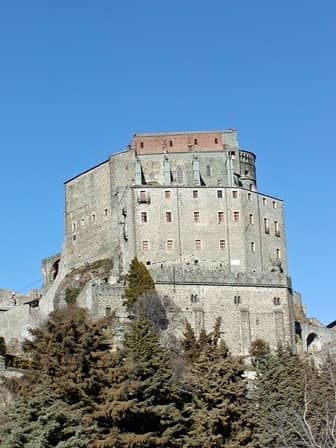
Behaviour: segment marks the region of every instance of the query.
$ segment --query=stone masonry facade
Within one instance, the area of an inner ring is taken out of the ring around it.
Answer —
[[[257,338],[264,338],[274,350],[281,344],[295,348],[294,321],[291,284],[288,276],[283,207],[280,199],[258,192],[254,154],[239,147],[236,131],[231,129],[222,131],[135,135],[125,151],[112,155],[109,159],[66,182],[65,187],[65,240],[62,254],[47,258],[43,263],[44,289],[48,290],[58,276],[63,276],[84,264],[107,258],[112,258],[113,268],[107,285],[88,288],[79,299],[97,318],[115,309],[122,314],[120,304],[124,279],[131,261],[135,256],[146,264],[162,298],[172,300],[182,315],[192,323],[197,333],[202,329],[211,330],[217,317],[222,319],[223,337],[233,352],[247,355],[251,342]]]
[[[212,330],[217,317],[222,319],[222,335],[233,354],[248,355],[251,342],[258,338],[266,340],[274,351],[280,346],[289,346],[293,351],[324,347],[324,342],[334,347],[336,339],[336,324],[330,329],[309,320],[305,317],[299,294],[293,291],[287,268],[287,258],[283,204],[282,200],[258,191],[255,161],[257,157],[251,152],[240,148],[235,129],[218,131],[145,134],[135,135],[125,150],[111,155],[108,159],[65,182],[65,238],[62,251],[42,261],[43,287],[40,295],[18,302],[19,306],[3,306],[0,315],[0,333],[8,343],[16,346],[28,333],[28,328],[42,322],[55,307],[61,306],[68,279],[71,287],[81,284],[81,291],[77,299],[78,304],[87,308],[95,319],[115,312],[121,327],[129,315],[121,303],[130,261],[135,257],[144,262],[153,277],[156,288],[167,310],[170,321],[169,331],[178,338],[183,331],[187,319],[198,333],[204,328],[208,332]],[[88,270],[96,263],[111,261],[108,275],[98,276]],[[81,282],[81,273],[85,272],[85,286]]]

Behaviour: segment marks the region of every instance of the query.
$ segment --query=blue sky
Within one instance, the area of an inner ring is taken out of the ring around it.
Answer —
[[[125,147],[134,133],[227,128],[237,128],[241,146],[257,154],[257,170],[260,190],[285,200],[289,267],[295,289],[301,291],[308,313],[327,323],[336,318],[334,271],[336,213],[334,204],[336,159],[335,150],[336,65],[335,58],[336,29],[335,24],[336,5],[335,1],[193,0],[132,0],[87,1],[83,0],[29,0],[0,0],[0,144],[1,154],[0,287],[23,291],[40,284],[40,259],[60,250],[63,238],[64,181]]]

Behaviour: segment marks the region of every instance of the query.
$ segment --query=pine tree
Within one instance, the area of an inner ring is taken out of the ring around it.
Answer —
[[[183,334],[182,345],[184,358],[187,363],[193,362],[194,361],[199,357],[200,351],[199,343],[196,336],[194,331],[189,321],[186,321],[186,324],[185,329]]]
[[[127,277],[128,282],[128,286],[125,290],[124,299],[124,303],[127,308],[131,309],[137,300],[139,296],[147,292],[154,290],[154,282],[150,274],[145,265],[136,258],[134,258],[131,263]]]
[[[191,369],[185,378],[186,386],[191,389],[193,402],[192,411],[192,423],[191,428],[184,442],[184,448],[199,447],[228,447],[232,448],[248,446],[251,440],[251,423],[248,417],[247,385],[244,376],[244,367],[239,358],[235,358],[230,355],[224,342],[219,342],[219,320],[209,338],[209,343],[205,345],[200,355],[193,363]]]
[[[118,377],[110,390],[106,390],[105,399],[100,403],[94,416],[97,420],[101,435],[91,446],[99,448],[124,447],[182,447],[182,438],[185,431],[186,420],[183,414],[183,397],[177,384],[170,364],[168,355],[160,345],[158,336],[146,319],[140,316],[132,325],[130,332],[126,335],[124,356],[125,360],[124,366],[126,370],[118,369]]]
[[[304,388],[305,368],[304,364],[297,356],[292,354],[289,350],[283,349],[279,349],[278,353],[274,355],[270,354],[263,356],[263,362],[259,363],[257,371],[257,379],[254,384],[255,390],[251,402],[251,411],[254,416],[256,425],[255,438],[255,446],[262,448],[266,446],[273,447],[281,446],[281,440],[285,438],[290,440],[293,448],[299,446],[298,427],[296,423],[288,421],[288,416],[291,409],[293,413],[300,413],[303,407],[304,395]]]
[[[23,377],[13,383],[12,387],[17,396],[15,409],[9,411],[10,419],[0,437],[4,441],[2,446],[19,447],[62,447],[75,448],[87,446],[95,431],[94,425],[84,417],[95,408],[97,398],[104,385],[104,373],[100,367],[103,359],[105,365],[113,361],[109,343],[110,335],[108,329],[111,323],[108,319],[96,322],[92,321],[85,310],[71,307],[65,311],[52,313],[49,318],[41,327],[31,330],[32,338],[24,343],[24,349],[31,359],[31,368]]]

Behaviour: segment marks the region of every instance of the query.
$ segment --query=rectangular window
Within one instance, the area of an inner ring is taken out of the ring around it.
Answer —
[[[148,221],[148,219],[147,212],[141,212],[141,223],[147,223]]]
[[[251,247],[251,252],[255,252],[255,243],[253,242],[251,242],[250,249]]]
[[[166,221],[167,222],[172,222],[172,212],[168,211],[165,213]]]
[[[269,234],[270,233],[269,224],[268,218],[264,218],[264,229],[266,234]]]
[[[206,168],[206,174],[207,176],[211,176],[212,174],[211,166],[209,165],[207,165]]]
[[[220,240],[219,243],[219,248],[222,250],[224,250],[226,246],[226,244],[225,240]]]
[[[139,194],[140,202],[145,202],[146,200],[146,191],[140,191],[140,196]]]
[[[238,191],[237,190],[233,190],[232,192],[232,196],[234,199],[238,198]]]
[[[106,207],[104,210],[104,215],[107,216],[108,214],[108,210]]]
[[[240,214],[239,211],[234,211],[233,214],[233,221],[235,222],[239,222],[240,218]]]
[[[250,193],[247,194],[248,200],[252,200],[252,194]]]
[[[249,224],[253,225],[254,223],[254,218],[253,214],[250,214],[249,217]]]
[[[142,249],[144,252],[149,250],[149,241],[147,240],[143,240],[142,243]]]
[[[110,316],[112,314],[112,310],[110,306],[107,306],[105,309],[105,314],[106,316]]]
[[[167,199],[171,197],[171,191],[170,190],[166,190],[165,193],[165,198]]]
[[[76,231],[76,222],[73,222],[72,225],[72,231]]]
[[[96,215],[93,213],[91,216],[91,222],[95,222],[96,218]]]
[[[275,232],[275,236],[280,237],[280,233],[278,221],[276,221],[274,222]]]
[[[279,261],[281,258],[281,253],[280,249],[276,249],[276,257]]]
[[[202,244],[201,240],[195,240],[195,249],[197,250],[201,250],[202,246]]]
[[[263,205],[266,206],[267,204],[267,199],[266,198],[262,198]]]
[[[196,211],[194,212],[193,213],[194,221],[195,223],[199,223],[200,221],[200,212]]]
[[[225,219],[224,213],[225,212],[222,211],[218,212],[218,223],[224,223],[224,217]]]
[[[217,190],[217,198],[223,198],[223,190]]]
[[[275,209],[277,208],[277,202],[275,201],[273,201],[272,205],[274,210]]]
[[[193,190],[192,196],[194,197],[192,198],[198,198],[198,190]]]
[[[166,242],[166,246],[168,250],[172,250],[174,248],[174,244],[173,240],[167,240]]]

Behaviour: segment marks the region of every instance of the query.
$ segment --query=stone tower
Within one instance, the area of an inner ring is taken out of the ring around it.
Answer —
[[[65,244],[61,255],[50,257],[43,262],[44,288],[49,289],[58,276],[63,276],[84,264],[107,258],[113,260],[113,272],[108,282],[113,291],[127,272],[131,259],[136,256],[146,264],[162,297],[173,301],[182,316],[190,321],[198,332],[204,327],[209,331],[219,315],[222,319],[223,337],[233,353],[246,355],[253,340],[263,337],[274,350],[280,345],[295,346],[292,290],[288,274],[282,200],[257,191],[257,184],[254,153],[239,148],[235,129],[218,131],[148,134],[135,135],[127,150],[113,155],[107,160],[65,182]],[[104,310],[113,308],[117,299],[105,284],[105,293],[100,295],[103,305],[97,315],[104,314]]]

